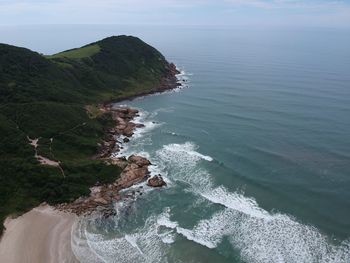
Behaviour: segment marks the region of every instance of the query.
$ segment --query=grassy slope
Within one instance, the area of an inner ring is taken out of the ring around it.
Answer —
[[[98,53],[101,49],[99,45],[97,44],[93,45],[89,45],[81,48],[75,49],[70,50],[49,56],[46,57],[50,59],[59,58],[64,58],[79,59],[83,58],[90,57]]]
[[[92,114],[87,114],[86,106],[109,100],[116,99],[154,88],[167,72],[168,64],[164,58],[158,51],[136,38],[121,36],[108,38],[81,48],[46,57],[26,49],[0,44],[0,223],[7,215],[22,213],[44,201],[52,204],[69,201],[89,192],[88,188],[97,182],[108,182],[116,179],[120,172],[116,167],[107,165],[100,161],[90,159],[97,152],[97,146],[104,134],[104,130],[113,124],[110,116],[98,114],[94,105],[88,108],[93,109]],[[64,178],[58,168],[39,165],[34,156],[34,148],[28,144],[27,135],[31,138],[39,138],[39,153],[48,158],[61,161],[66,177]]]

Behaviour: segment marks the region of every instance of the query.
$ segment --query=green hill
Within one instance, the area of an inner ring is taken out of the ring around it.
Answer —
[[[0,223],[9,214],[22,213],[44,201],[52,204],[70,201],[89,192],[89,187],[98,182],[109,182],[116,179],[120,172],[116,167],[108,165],[99,160],[93,160],[92,157],[97,151],[98,144],[104,136],[104,130],[113,125],[110,114],[98,114],[96,104],[121,99],[158,90],[172,74],[172,67],[158,51],[137,38],[128,36],[119,36],[104,39],[77,49],[73,49],[49,56],[44,56],[30,50],[0,43]],[[39,138],[38,154],[55,161],[59,161],[64,173],[57,167],[39,164],[35,156],[34,147],[29,144],[29,139]]]

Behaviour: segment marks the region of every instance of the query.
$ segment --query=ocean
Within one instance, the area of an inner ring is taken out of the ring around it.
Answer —
[[[138,154],[149,158],[152,163],[152,174],[161,174],[169,185],[164,189],[152,189],[143,184],[130,190],[136,192],[136,198],[129,198],[115,205],[116,215],[108,219],[95,216],[86,217],[77,222],[73,230],[72,248],[80,262],[119,262],[219,263],[234,262],[320,262],[349,263],[350,257],[350,32],[342,29],[310,29],[185,27],[89,25],[91,26],[0,26],[0,42],[24,46],[45,54],[49,54],[86,44],[111,35],[127,34],[139,37],[162,52],[169,61],[174,62],[181,71],[182,89],[119,103],[139,109],[141,114],[137,121],[145,124],[125,146],[122,155]]]

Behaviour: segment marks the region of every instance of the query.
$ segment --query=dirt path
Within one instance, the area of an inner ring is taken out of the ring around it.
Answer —
[[[65,177],[65,173],[60,164],[60,161],[55,161],[38,154],[37,148],[39,145],[38,143],[40,138],[31,139],[27,134],[27,139],[29,140],[29,144],[34,147],[35,151],[35,153],[34,157],[38,160],[41,165],[47,165],[59,168],[61,172],[63,177]],[[50,139],[50,147],[49,145],[50,153],[51,157],[55,159],[55,157],[52,150],[52,145],[54,138],[58,136],[69,132],[86,125],[87,123],[85,122],[80,124],[79,124],[69,129],[58,133],[59,134],[51,138]]]
[[[41,165],[47,165],[59,168],[63,176],[64,178],[65,176],[65,174],[61,166],[59,161],[55,161],[47,158],[43,156],[38,154],[37,148],[39,144],[38,143],[40,138],[30,139],[28,135],[27,138],[29,140],[29,144],[34,147],[35,152],[34,157],[38,160]],[[52,137],[51,139],[51,143],[52,143],[53,139]],[[51,150],[51,144],[50,145],[50,152]]]

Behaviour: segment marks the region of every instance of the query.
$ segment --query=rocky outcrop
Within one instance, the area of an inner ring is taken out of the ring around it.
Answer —
[[[149,173],[148,167],[151,163],[147,159],[140,156],[137,156],[133,155],[128,158],[128,163],[121,174],[119,181],[118,179],[118,184],[122,185],[124,189],[145,180],[149,177],[150,171]]]
[[[153,177],[148,180],[147,185],[153,187],[160,187],[165,186],[167,185],[165,181],[163,179],[161,175],[158,175]]]
[[[176,75],[180,73],[177,69],[175,65],[172,63],[170,63],[167,68],[167,73],[165,77],[162,80],[158,88],[157,87],[157,92],[162,92],[176,88],[182,84],[178,83],[178,79],[177,79]]]
[[[144,127],[144,125],[142,124],[133,123],[132,121],[138,114],[138,110],[129,108],[128,107],[114,108],[110,106],[105,106],[100,108],[102,112],[111,112],[113,120],[116,122],[116,126],[106,131],[105,137],[99,148],[99,152],[97,156],[94,157],[97,159],[108,159],[112,153],[119,152],[121,148],[120,142],[116,139],[124,135],[123,142],[129,142],[129,138],[133,135],[136,128]]]
[[[139,115],[138,110],[126,107],[113,108],[111,104],[100,105],[99,111],[103,114],[110,113],[113,119],[116,123],[116,126],[107,130],[103,141],[99,145],[99,149],[98,154],[93,158],[104,160],[112,165],[120,167],[122,171],[119,179],[113,183],[104,185],[99,185],[91,188],[90,196],[82,197],[71,203],[58,205],[57,208],[63,210],[73,212],[79,215],[92,212],[99,208],[103,210],[103,215],[107,217],[115,213],[111,205],[114,202],[120,201],[123,198],[129,198],[130,194],[123,196],[120,191],[121,190],[148,179],[147,184],[153,187],[161,187],[166,185],[163,179],[160,175],[150,178],[150,173],[148,168],[151,164],[149,160],[140,156],[131,155],[127,160],[125,157],[111,158],[113,154],[120,151],[123,147],[121,142],[128,143],[133,135],[136,128],[143,128],[143,124],[134,123],[132,120]],[[153,89],[130,96],[120,98],[120,100],[132,99],[136,97],[157,93],[176,88],[180,85],[176,76],[179,72],[174,64],[171,63],[166,65],[166,73],[163,77],[159,85]],[[132,191],[131,197],[136,194],[143,195],[139,189],[138,191]]]
[[[143,157],[139,156],[131,155],[128,159],[129,162],[134,163],[137,165],[141,167],[143,166],[147,166],[151,165],[150,161],[147,159]]]
[[[129,163],[128,162],[126,158],[125,157],[121,157],[119,158],[115,158],[111,160],[110,159],[111,164],[115,165],[119,167],[123,170],[126,168]]]
[[[71,203],[58,205],[57,208],[63,210],[73,212],[79,215],[94,212],[97,208],[102,209],[105,216],[113,215],[113,210],[111,204],[122,199],[123,195],[120,194],[120,190],[127,188],[144,181],[148,180],[147,185],[154,187],[161,187],[166,185],[162,177],[159,175],[149,179],[150,176],[149,167],[151,163],[148,159],[136,155],[132,155],[128,158],[124,157],[112,158],[111,155],[123,148],[121,141],[128,143],[136,128],[140,128],[144,125],[131,122],[138,114],[138,110],[125,107],[119,108],[114,108],[107,106],[103,108],[103,112],[111,112],[113,119],[116,123],[115,127],[108,130],[104,140],[101,144],[99,153],[95,158],[104,160],[110,164],[118,166],[122,171],[119,179],[110,184],[96,186],[91,189],[90,196],[82,197]],[[133,192],[141,195],[142,191]],[[123,197],[128,198],[130,194]]]
[[[95,210],[99,207],[104,207],[106,214],[110,214],[109,208],[111,208],[111,204],[122,199],[122,195],[120,194],[120,190],[124,189],[141,182],[147,180],[149,177],[149,172],[148,168],[151,163],[147,159],[140,156],[131,155],[127,160],[125,157],[118,158],[111,160],[111,164],[119,166],[122,170],[122,172],[119,179],[114,182],[115,183],[105,185],[97,186],[91,188],[91,192],[89,196],[80,198],[71,203],[58,205],[57,208],[63,210],[73,212],[79,215],[91,212]]]

